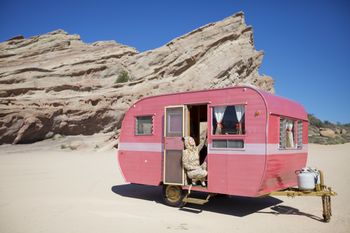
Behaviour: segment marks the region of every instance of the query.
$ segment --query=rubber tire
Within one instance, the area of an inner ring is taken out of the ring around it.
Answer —
[[[185,192],[182,190],[181,186],[171,185],[163,185],[162,194],[163,200],[166,205],[174,207],[182,207],[184,204],[183,200],[185,196]],[[169,198],[167,192],[171,191],[168,189],[170,189],[174,192],[178,192],[178,198],[174,199]]]

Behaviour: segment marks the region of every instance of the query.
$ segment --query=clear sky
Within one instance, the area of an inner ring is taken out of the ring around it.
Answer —
[[[350,122],[350,40],[350,0],[295,0],[291,1],[275,0],[235,0],[192,0],[179,0],[175,1],[157,0],[128,0],[118,1],[60,0],[52,1],[48,0],[38,1],[0,0],[0,42],[20,34],[26,37],[41,34],[61,28],[72,34],[79,34],[84,42],[91,42],[102,40],[113,40],[134,47],[140,51],[144,51],[161,46],[174,38],[205,24],[220,20],[242,10],[245,14],[247,24],[252,25],[254,29],[255,44],[257,49],[266,51],[260,73],[272,76],[275,81],[276,94],[295,100],[303,104],[309,112],[324,120],[346,123]]]

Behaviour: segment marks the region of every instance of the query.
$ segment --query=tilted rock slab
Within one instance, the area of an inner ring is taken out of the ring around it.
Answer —
[[[0,44],[0,143],[30,143],[50,137],[55,134],[74,135],[81,134],[88,135],[100,132],[109,132],[119,129],[125,112],[133,102],[145,96],[184,91],[218,88],[242,84],[252,85],[273,93],[273,80],[269,77],[259,75],[258,70],[263,58],[263,52],[254,50],[252,27],[245,25],[243,13],[238,13],[219,22],[211,23],[173,40],[160,48],[140,53],[133,48],[110,41],[87,44],[81,41],[79,35],[70,35],[61,30],[27,39],[18,36]],[[125,71],[129,79],[127,82],[118,82],[118,76]]]

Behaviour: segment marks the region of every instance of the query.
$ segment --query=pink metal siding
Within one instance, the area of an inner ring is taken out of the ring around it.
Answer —
[[[118,158],[121,170],[122,170],[126,182],[142,184],[154,185],[158,185],[162,179],[162,154],[155,152],[149,152],[127,151],[123,151],[121,149],[118,153]]]
[[[213,139],[244,139],[245,149],[224,149],[208,148],[208,192],[221,193],[244,196],[258,196],[271,191],[286,187],[296,182],[291,173],[305,165],[307,152],[293,154],[277,150],[279,139],[279,117],[270,114],[280,114],[296,118],[305,119],[306,114],[302,106],[292,101],[247,87],[236,87],[222,89],[193,92],[179,93],[145,98],[135,103],[126,114],[122,124],[122,128],[119,142],[121,148],[118,153],[119,163],[122,171],[127,182],[154,185],[158,185],[162,182],[163,162],[164,106],[203,103],[208,103],[208,142],[210,147]],[[246,108],[245,119],[246,135],[212,135],[212,107],[218,105],[234,105],[236,104],[245,104]],[[135,116],[153,115],[153,136],[135,136]],[[303,126],[303,143],[307,144],[307,125],[306,121]]]
[[[303,106],[296,102],[283,97],[277,96],[267,92],[262,91],[258,91],[264,96],[267,106],[269,110],[270,114],[274,114],[278,115],[285,116],[297,119],[301,119],[306,121],[308,120],[306,111],[305,110]]]
[[[308,123],[309,122],[305,121],[303,123],[303,137],[302,141],[304,145],[307,145],[308,143]]]
[[[303,120],[303,148],[293,149],[278,149],[279,144],[280,130],[280,117],[274,113],[269,115],[268,140],[268,149],[266,159],[267,157],[264,175],[259,192],[260,196],[261,195],[268,193],[272,191],[279,190],[289,187],[297,185],[297,176],[295,175],[295,171],[305,166],[307,157],[307,142],[305,143],[304,141],[307,136],[307,122]],[[284,111],[283,116],[295,117],[296,115],[293,113],[288,113]],[[302,118],[305,114],[301,114],[301,109],[296,109],[296,111]],[[283,103],[288,105],[288,102],[285,102],[285,99],[282,99]],[[297,129],[294,134],[297,135]],[[298,120],[297,117],[293,119]],[[293,104],[292,106],[297,106]],[[271,96],[270,99],[271,102]]]
[[[257,196],[257,188],[259,187],[263,173],[263,169],[265,164],[265,155],[250,155],[246,154],[238,155],[230,155],[210,154],[208,162],[209,166],[208,173],[208,183],[210,186],[210,192],[218,193],[222,193],[234,195],[245,196]]]
[[[267,166],[261,187],[260,186],[259,194],[261,195],[266,194],[272,191],[279,190],[289,187],[297,185],[297,181],[295,171],[305,166],[306,162],[307,154],[305,153],[285,154],[284,155],[282,151],[281,154],[271,154],[267,155]]]
[[[279,131],[280,117],[275,115],[270,115],[269,120],[268,140],[268,142],[271,144],[279,144]]]

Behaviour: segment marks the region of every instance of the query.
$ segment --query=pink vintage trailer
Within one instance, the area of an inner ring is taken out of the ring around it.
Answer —
[[[232,87],[220,89],[196,91],[163,95],[143,98],[135,103],[127,112],[123,120],[119,142],[118,155],[119,164],[126,182],[155,186],[163,185],[163,195],[166,203],[175,206],[184,202],[184,193],[190,189],[214,194],[223,194],[252,197],[256,197],[297,185],[296,170],[306,166],[308,151],[308,123],[307,114],[301,105],[293,101],[250,87]],[[206,161],[208,166],[207,187],[191,186],[186,177],[181,158],[184,147],[182,137],[187,136],[193,136],[198,146],[202,133],[206,131],[208,146],[201,151],[201,161]],[[196,203],[195,199],[187,198],[185,202],[192,202]]]

